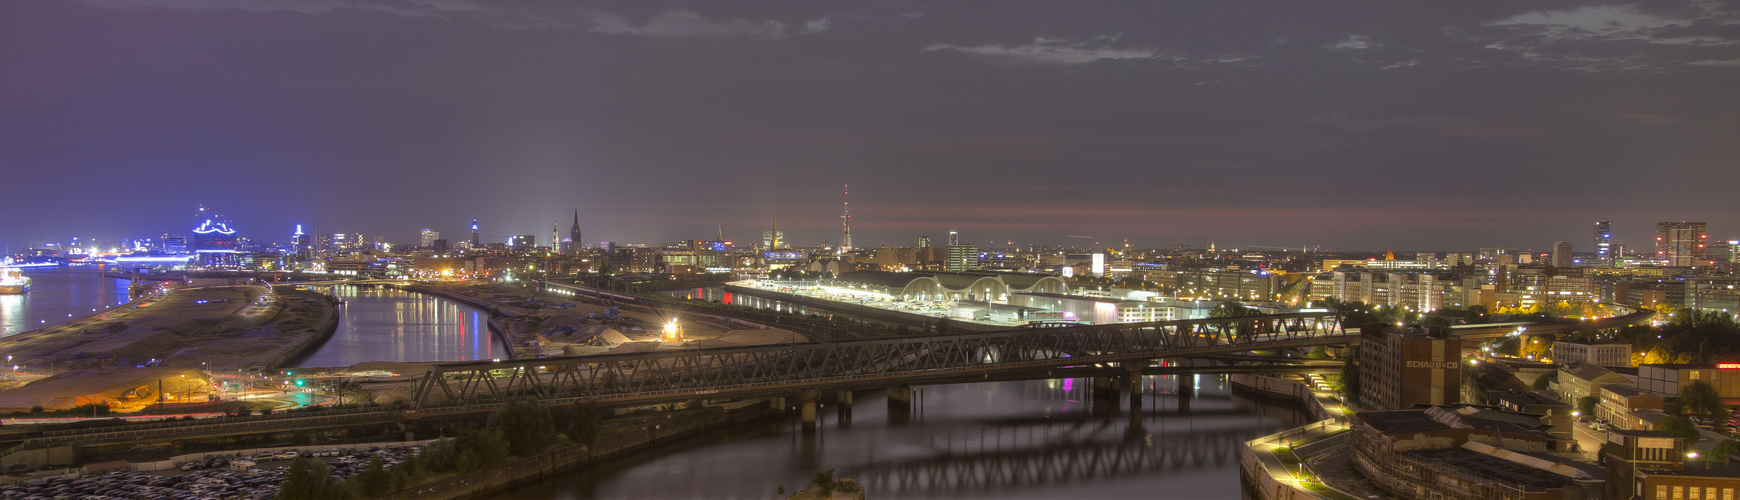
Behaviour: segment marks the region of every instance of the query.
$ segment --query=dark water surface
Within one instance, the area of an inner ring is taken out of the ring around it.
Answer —
[[[0,336],[9,336],[87,316],[103,309],[127,303],[129,280],[104,277],[98,267],[90,266],[25,268],[22,273],[33,280],[30,293],[22,295],[0,295]]]
[[[736,293],[728,292],[719,287],[701,287],[668,292],[664,294],[674,297],[736,305],[758,309],[769,310],[804,315],[818,315],[828,319],[834,316],[832,312],[783,301]]]
[[[758,424],[637,454],[591,470],[579,470],[492,496],[497,499],[784,498],[776,493],[782,485],[788,494],[803,487],[815,472],[835,468],[838,476],[858,479],[872,499],[1053,498],[1240,498],[1238,455],[1241,442],[1305,422],[1306,417],[1294,408],[1255,402],[1232,394],[1224,375],[1145,376],[1139,412],[1131,412],[1127,393],[1120,396],[1117,411],[1093,411],[1092,379],[1063,379],[928,386],[919,388],[909,414],[889,410],[883,391],[860,391],[848,413],[831,404],[821,409],[820,430],[805,433],[795,416],[776,423]],[[1195,388],[1188,400],[1179,398],[1179,383]]]

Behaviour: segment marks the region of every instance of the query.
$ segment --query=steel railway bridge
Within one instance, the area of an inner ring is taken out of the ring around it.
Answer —
[[[589,402],[612,404],[642,404],[699,399],[800,396],[808,417],[817,392],[884,387],[902,387],[938,379],[978,375],[988,378],[1005,371],[1117,364],[1138,372],[1154,359],[1355,342],[1357,334],[1344,333],[1334,313],[1298,313],[1246,317],[1010,330],[913,337],[718,348],[662,348],[651,352],[439,364],[432,365],[416,385],[409,417],[487,411],[515,398],[537,398],[547,405]]]

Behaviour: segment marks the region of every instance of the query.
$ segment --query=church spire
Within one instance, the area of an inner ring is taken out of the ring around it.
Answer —
[[[569,237],[570,241],[567,253],[571,255],[578,254],[583,247],[583,241],[580,226],[578,222],[578,212],[577,208],[574,212],[573,222],[570,230]]]

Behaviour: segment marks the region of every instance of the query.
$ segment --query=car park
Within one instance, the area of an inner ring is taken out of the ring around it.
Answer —
[[[230,462],[244,462],[256,454],[245,457],[238,455],[214,456],[199,460],[189,461],[176,468],[154,473],[123,471],[75,479],[57,478],[31,481],[24,484],[0,485],[0,500],[116,499],[139,500],[200,499],[265,499],[274,497],[286,473],[283,467],[245,469],[239,466],[231,470]],[[368,451],[358,450],[328,450],[314,453],[346,458],[351,465],[333,468],[332,478],[343,479],[354,476],[365,468],[360,466],[375,456],[390,464],[395,464],[420,452],[421,447],[385,446]],[[285,453],[272,453],[273,458]],[[289,451],[292,458],[299,454]]]

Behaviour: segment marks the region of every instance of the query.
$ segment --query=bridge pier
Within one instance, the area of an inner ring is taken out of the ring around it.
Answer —
[[[1194,398],[1195,392],[1194,384],[1195,380],[1195,376],[1185,375],[1177,377],[1177,396],[1179,405],[1178,408],[1181,413],[1188,413],[1190,410],[1190,402]]]
[[[892,425],[900,425],[908,423],[911,417],[913,389],[909,386],[897,386],[887,388],[887,408],[889,420]]]
[[[783,415],[786,409],[785,401],[785,397],[768,397],[769,408],[774,415]]]
[[[804,389],[799,393],[800,406],[800,416],[803,427],[805,431],[813,431],[816,426],[818,391],[817,389]]]
[[[1124,376],[1114,376],[1110,377],[1093,377],[1092,400],[1091,410],[1093,414],[1107,416],[1114,416],[1118,413],[1122,389],[1127,385]]]
[[[851,405],[853,402],[853,394],[850,390],[837,392],[835,396],[837,403],[844,405]]]
[[[887,389],[887,403],[890,410],[894,410],[898,409],[903,411],[911,409],[911,401],[913,389],[909,386],[896,386]]]

